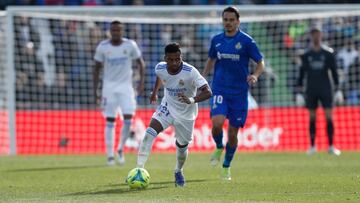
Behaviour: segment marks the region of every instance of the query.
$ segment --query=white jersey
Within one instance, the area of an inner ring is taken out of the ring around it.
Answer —
[[[111,91],[120,92],[128,92],[130,88],[132,91],[132,79],[133,75],[132,64],[132,60],[137,59],[141,57],[141,53],[135,41],[126,38],[122,38],[123,42],[117,46],[112,45],[109,39],[102,41],[98,46],[94,58],[97,61],[103,63],[104,68],[103,81],[103,92],[107,90]]]
[[[209,83],[204,79],[196,68],[189,64],[185,62],[182,63],[182,67],[181,71],[174,75],[168,73],[167,68],[166,62],[161,62],[156,65],[155,70],[156,75],[160,78],[164,86],[164,96],[162,100],[162,105],[167,107],[171,115],[176,119],[178,118],[186,120],[195,120],[198,112],[198,104],[189,104],[179,102],[178,93],[183,92],[188,98],[196,96],[197,89]]]

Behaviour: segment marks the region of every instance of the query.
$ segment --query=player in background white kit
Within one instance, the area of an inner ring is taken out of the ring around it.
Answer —
[[[98,46],[94,58],[95,62],[94,81],[95,93],[97,101],[99,96],[96,90],[98,86],[100,70],[104,68],[102,89],[101,98],[101,105],[105,119],[106,117],[105,136],[105,141],[108,165],[115,165],[114,154],[114,141],[115,121],[120,107],[123,118],[123,124],[121,132],[119,144],[117,150],[119,164],[124,164],[125,160],[123,150],[126,140],[129,136],[130,132],[131,119],[135,113],[136,107],[136,103],[134,90],[132,86],[132,80],[133,74],[132,65],[132,61],[135,60],[140,72],[140,82],[137,90],[140,95],[143,91],[144,87],[144,75],[145,65],[141,55],[141,53],[135,41],[122,37],[123,27],[122,23],[118,21],[113,21],[110,25],[110,34],[111,38],[103,41]]]
[[[158,63],[155,68],[155,72],[157,76],[154,88],[150,100],[151,104],[156,104],[158,91],[162,83],[164,87],[164,96],[161,103],[152,117],[150,125],[147,129],[139,149],[138,155],[137,166],[143,168],[151,150],[153,142],[158,134],[171,125],[175,127],[176,151],[175,186],[185,186],[185,180],[182,171],[183,166],[187,157],[188,151],[188,145],[192,138],[195,120],[197,116],[198,110],[197,102],[200,102],[210,98],[212,94],[209,86],[207,82],[201,75],[195,67],[182,61],[180,46],[176,43],[170,43],[165,48],[165,54],[164,58],[165,62]],[[198,88],[201,92],[197,95]]]

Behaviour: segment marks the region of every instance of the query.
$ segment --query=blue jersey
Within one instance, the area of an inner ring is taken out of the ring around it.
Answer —
[[[248,88],[247,77],[249,74],[249,70],[248,66],[250,58],[256,62],[262,61],[262,56],[254,40],[250,36],[243,32],[239,30],[236,35],[232,37],[227,37],[224,32],[213,37],[210,48],[208,54],[209,58],[216,59],[215,66],[214,75],[212,83],[212,87],[213,91],[218,91],[224,94],[234,95],[243,94],[247,94]]]

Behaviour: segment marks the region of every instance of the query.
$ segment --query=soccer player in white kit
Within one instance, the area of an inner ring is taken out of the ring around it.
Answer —
[[[137,91],[141,94],[144,88],[144,75],[145,65],[140,51],[135,41],[122,37],[123,27],[122,23],[118,21],[113,21],[110,25],[110,34],[111,38],[103,41],[98,46],[94,58],[95,62],[94,81],[95,95],[99,97],[96,90],[98,87],[100,70],[104,68],[102,89],[101,98],[101,105],[104,117],[106,118],[105,135],[105,141],[108,165],[115,165],[114,154],[114,139],[115,121],[120,107],[123,119],[123,124],[120,139],[117,150],[118,156],[118,161],[121,165],[125,163],[123,149],[126,141],[129,136],[130,132],[131,119],[135,113],[136,107],[136,103],[134,90],[132,86],[132,80],[133,74],[132,65],[132,61],[135,60],[140,72],[140,82]]]
[[[156,111],[153,115],[149,126],[146,130],[146,132],[139,149],[138,155],[137,166],[143,169],[151,150],[153,142],[158,134],[171,125],[175,127],[176,151],[175,186],[184,187],[185,181],[182,170],[188,154],[188,145],[191,140],[195,121],[198,111],[197,103],[210,98],[212,94],[211,90],[207,82],[201,75],[196,68],[189,64],[182,61],[180,46],[176,43],[170,43],[165,48],[165,54],[164,58],[165,62],[158,63],[155,68],[155,72],[157,76],[154,88],[150,100],[152,104],[156,104],[158,91],[162,83],[164,87],[164,96]],[[197,95],[197,89],[201,91]]]

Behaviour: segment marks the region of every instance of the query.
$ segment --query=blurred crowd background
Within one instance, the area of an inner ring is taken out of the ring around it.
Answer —
[[[16,74],[16,109],[80,109],[97,108],[92,80],[93,76],[94,63],[93,56],[98,43],[108,37],[108,30],[110,21],[82,20],[74,20],[50,18],[39,18],[26,15],[19,15],[14,18],[15,59],[14,63]],[[297,78],[300,62],[299,57],[309,45],[309,29],[315,25],[323,30],[325,43],[334,49],[341,77],[341,86],[346,100],[344,105],[360,105],[360,15],[331,16],[325,17],[316,16],[305,19],[274,20],[270,19],[258,22],[241,22],[241,29],[251,34],[257,42],[265,58],[266,64],[266,71],[259,79],[259,83],[252,87],[250,92],[256,102],[256,107],[294,106],[295,82]],[[141,108],[151,108],[148,103],[148,98],[155,80],[154,67],[159,61],[163,60],[163,46],[172,41],[180,42],[182,48],[184,61],[194,65],[201,72],[206,60],[211,37],[222,31],[222,24],[195,23],[191,24],[183,23],[144,23],[140,21],[136,23],[125,23],[124,37],[135,40],[141,49],[146,65],[146,81],[144,94],[137,96],[137,102]],[[170,1],[148,0],[0,0],[3,9],[7,5],[176,5],[271,4],[306,3],[355,3],[351,1],[340,1],[320,0],[316,1],[260,0],[213,0],[174,0]],[[134,70],[134,87],[139,79],[138,71]],[[4,32],[0,32],[0,39],[4,39]],[[0,23],[0,29],[5,29],[4,24]],[[210,106],[205,101],[201,106]],[[251,13],[256,17],[261,13]],[[211,74],[207,79],[211,82]]]
[[[248,4],[296,4],[325,3],[356,3],[359,1],[351,0],[0,0],[0,9],[5,9],[9,5],[20,5],[24,6],[31,5],[67,5],[71,6],[78,5],[90,6],[103,5],[213,5]]]
[[[96,107],[92,79],[94,64],[93,57],[96,47],[100,41],[107,38],[109,22],[88,22],[71,20],[51,19],[40,19],[21,16],[16,16],[15,21],[15,45],[16,91],[17,109],[67,109],[92,108]],[[358,15],[348,17],[332,17],[321,19],[314,19],[256,22],[241,23],[241,29],[252,34],[259,45],[266,60],[266,72],[259,79],[259,83],[251,88],[251,92],[256,101],[258,106],[295,106],[293,100],[296,80],[299,68],[299,57],[309,45],[308,31],[315,24],[320,25],[324,33],[324,42],[333,48],[336,54],[341,78],[341,86],[344,91],[346,101],[345,105],[360,105],[360,23]],[[181,43],[184,61],[188,62],[202,71],[207,55],[210,40],[213,35],[222,31],[222,24],[163,24],[125,23],[124,36],[136,41],[142,51],[146,66],[146,87],[144,95],[138,95],[138,104],[143,107],[148,106],[148,98],[155,80],[154,66],[163,59],[163,46],[172,41]],[[134,70],[134,84],[139,78],[138,71]],[[211,83],[211,75],[209,79]],[[205,101],[204,105],[208,105]]]

